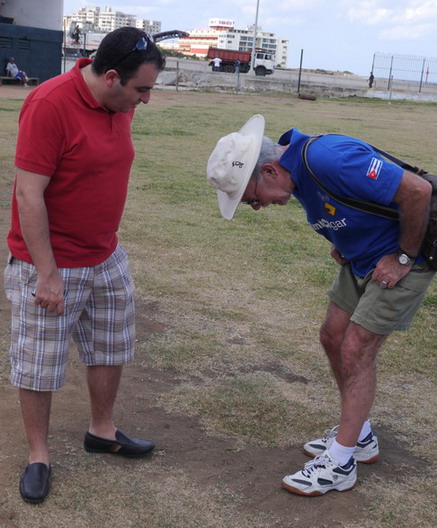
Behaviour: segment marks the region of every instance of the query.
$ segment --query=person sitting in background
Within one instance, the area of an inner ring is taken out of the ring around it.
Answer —
[[[26,86],[27,86],[28,78],[26,72],[19,70],[18,66],[16,65],[15,60],[12,56],[8,62],[6,68],[6,76],[19,79],[21,83],[22,84]]]

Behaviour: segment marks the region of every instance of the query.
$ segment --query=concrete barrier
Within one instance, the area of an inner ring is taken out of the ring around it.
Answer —
[[[271,75],[263,77],[256,76],[251,72],[245,74],[212,72],[207,62],[168,57],[166,70],[158,76],[158,85],[173,86],[178,86],[182,89],[208,89],[222,91],[247,92],[262,91],[288,93],[298,95],[299,92],[311,97],[357,97],[380,98],[390,100],[408,100],[422,102],[437,102],[437,86],[429,93],[417,93],[405,91],[388,91],[369,89],[367,77],[338,72],[321,73],[304,71],[301,75],[299,88],[299,70],[278,69]]]

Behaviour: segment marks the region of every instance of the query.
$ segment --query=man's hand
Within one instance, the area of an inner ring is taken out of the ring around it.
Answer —
[[[37,272],[37,279],[35,291],[35,304],[51,312],[55,312],[60,316],[64,310],[64,286],[63,281],[58,271],[51,245],[47,211],[44,199],[44,192],[50,180],[48,177],[17,168],[16,177],[16,194],[22,234]]]
[[[386,255],[380,259],[372,275],[372,279],[382,288],[392,289],[402,278],[408,274],[411,269],[411,266],[405,266],[400,264],[396,253]]]
[[[38,277],[35,290],[35,304],[45,309],[49,312],[56,312],[57,315],[61,315],[64,310],[64,283],[58,272],[53,277],[43,278]]]

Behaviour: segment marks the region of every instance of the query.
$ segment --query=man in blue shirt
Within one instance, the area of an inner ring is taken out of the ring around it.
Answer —
[[[426,263],[420,250],[428,219],[431,185],[418,176],[387,161],[371,146],[355,138],[335,134],[318,137],[307,149],[308,167],[303,161],[302,148],[311,137],[293,129],[283,134],[277,143],[264,136],[264,117],[256,114],[240,130],[220,139],[208,161],[208,181],[217,188],[220,211],[225,219],[232,219],[239,204],[247,203],[256,211],[271,204],[286,205],[292,195],[299,200],[313,229],[332,243],[331,255],[341,267],[328,294],[330,299],[325,319],[320,331],[320,337],[341,395],[341,411],[339,425],[326,432],[325,437],[305,443],[304,452],[314,458],[300,471],[284,477],[282,484],[287,491],[308,496],[321,495],[331,490],[343,491],[354,487],[357,477],[356,462],[371,463],[377,461],[379,454],[378,442],[368,419],[376,388],[376,355],[388,335],[394,330],[407,330],[435,274]],[[345,205],[332,196],[343,198],[352,198],[393,208],[399,211],[401,221],[384,218]],[[308,166],[322,184],[324,189],[311,177]]]

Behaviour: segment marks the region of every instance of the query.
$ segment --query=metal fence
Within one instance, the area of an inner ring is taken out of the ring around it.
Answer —
[[[409,92],[427,94],[437,94],[437,58],[431,58],[415,56],[375,53],[373,58],[372,69],[374,79],[372,88],[379,90]]]

